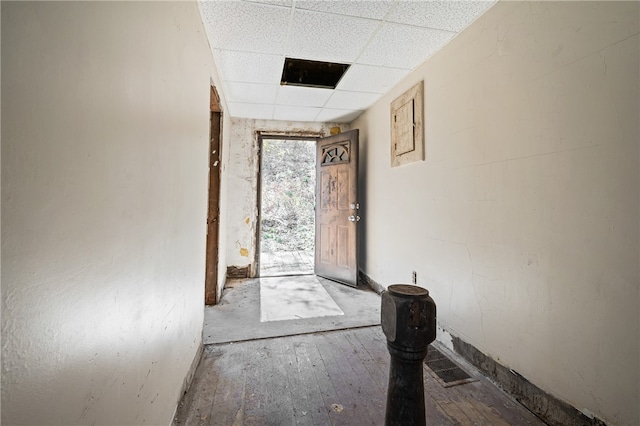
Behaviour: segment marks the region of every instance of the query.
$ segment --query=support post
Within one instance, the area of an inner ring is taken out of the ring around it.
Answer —
[[[427,289],[413,285],[395,284],[388,287],[387,291],[382,293],[381,322],[383,331],[387,339],[387,347],[391,357],[385,421],[385,426],[426,426],[426,418],[424,396],[423,368],[422,363],[427,354],[428,344],[435,340],[436,330],[436,306]]]

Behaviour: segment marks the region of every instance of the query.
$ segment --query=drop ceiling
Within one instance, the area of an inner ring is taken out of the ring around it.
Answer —
[[[457,34],[493,5],[493,1],[320,0],[211,0],[200,2],[202,17],[222,82],[222,91],[227,101],[228,113],[233,117],[292,121],[351,122],[410,72],[441,48]],[[285,57],[351,64],[335,89],[314,88],[280,85]]]

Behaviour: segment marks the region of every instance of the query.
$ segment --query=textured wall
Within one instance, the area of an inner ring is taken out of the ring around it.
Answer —
[[[546,391],[613,424],[640,424],[639,404],[639,158],[639,4],[635,2],[500,2],[351,124],[361,132],[364,242],[363,270],[379,283],[410,282],[412,270],[417,271],[418,284],[427,287],[438,305],[439,325],[516,371]],[[426,161],[390,169],[389,103],[421,79],[425,82]]]
[[[209,84],[215,72],[196,3],[144,2],[2,2],[2,424],[170,424],[184,379],[202,340],[209,131]]]

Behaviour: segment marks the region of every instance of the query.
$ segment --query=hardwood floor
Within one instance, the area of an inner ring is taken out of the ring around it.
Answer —
[[[290,252],[260,253],[260,277],[267,277],[289,275],[305,275],[314,273],[314,251],[294,251]]]
[[[379,326],[207,346],[190,390],[185,395],[179,407],[174,424],[179,425],[383,425],[384,421],[389,363],[386,340]],[[425,392],[427,425],[542,425],[545,424],[486,380],[475,371],[463,365],[470,374],[478,377],[479,381],[446,388],[442,387],[425,369]]]

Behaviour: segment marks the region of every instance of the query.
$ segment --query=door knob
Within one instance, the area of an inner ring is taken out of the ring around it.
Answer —
[[[360,221],[360,216],[349,215],[348,220],[352,222],[356,222]]]

